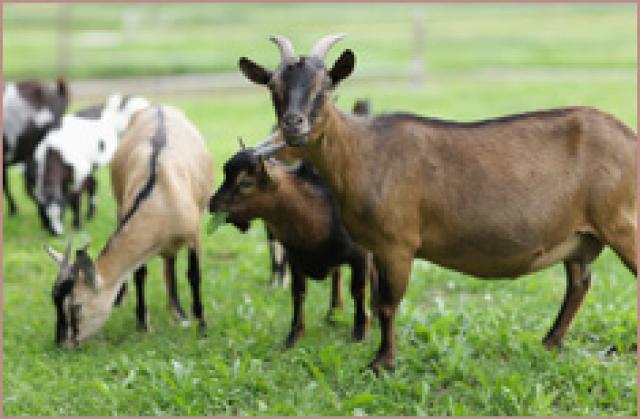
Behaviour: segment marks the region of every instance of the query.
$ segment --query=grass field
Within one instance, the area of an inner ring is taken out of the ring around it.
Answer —
[[[153,331],[144,335],[135,330],[134,298],[115,310],[100,335],[76,351],[58,350],[53,343],[55,316],[50,294],[57,268],[41,248],[44,242],[61,249],[68,238],[51,238],[40,229],[34,207],[22,191],[20,170],[12,169],[11,177],[21,214],[14,218],[4,215],[3,406],[5,415],[562,415],[637,415],[637,282],[609,249],[593,265],[593,285],[561,352],[546,352],[539,343],[559,310],[565,285],[563,269],[557,266],[515,281],[482,281],[423,262],[415,262],[410,284],[397,318],[398,369],[378,379],[362,368],[371,360],[380,339],[376,322],[364,343],[350,342],[352,307],[345,280],[345,309],[333,326],[323,320],[329,304],[329,283],[309,283],[306,306],[307,334],[293,350],[281,350],[292,316],[289,289],[270,289],[267,245],[259,222],[244,236],[228,225],[205,237],[202,262],[204,307],[210,330],[205,338],[197,338],[193,329],[180,327],[167,312],[160,260],[151,261],[147,295]],[[463,44],[441,49],[430,62],[433,67],[441,66],[420,90],[401,82],[345,83],[338,91],[338,105],[346,110],[358,97],[370,97],[375,112],[404,109],[439,117],[467,120],[535,109],[574,104],[592,105],[612,113],[636,130],[636,74],[600,69],[635,68],[635,17],[625,18],[624,7],[589,6],[574,13],[569,6],[547,8],[533,7],[526,13],[504,6],[513,15],[497,24],[521,29],[523,39],[537,39],[559,14],[568,18],[564,33],[572,35],[555,42],[552,32],[537,58],[524,59],[510,49],[518,41],[497,36],[496,16],[480,7],[468,10],[435,6],[428,16],[451,15],[456,9],[473,25],[440,26],[431,36],[464,39]],[[237,149],[237,135],[254,144],[265,136],[274,120],[267,92],[257,87],[240,93],[151,98],[183,108],[204,135],[217,166],[217,186],[221,180],[221,164]],[[263,40],[270,26],[254,12],[233,16],[257,30],[234,34],[239,46],[226,51],[232,62],[242,53],[267,63],[276,59],[275,49]],[[91,238],[90,255],[97,255],[115,226],[115,212],[106,168],[100,171],[98,216],[82,230]],[[363,31],[351,45],[365,68],[384,32],[367,35]],[[184,254],[179,255],[179,288],[184,307],[190,307]],[[453,70],[467,67],[512,70],[517,62],[521,72],[479,72],[461,79]],[[320,6],[294,6],[288,16],[331,18],[319,12]],[[308,46],[316,35],[336,29],[319,25],[299,39]],[[388,5],[381,9],[392,19],[401,13]],[[116,7],[96,17],[108,24]],[[364,21],[374,7],[368,8],[352,22]],[[284,23],[273,5],[275,28]],[[493,48],[472,40],[493,39]],[[11,38],[5,38],[5,54],[20,55],[6,47]],[[593,25],[601,17],[607,25]],[[305,29],[300,23],[292,31]],[[159,16],[167,9],[158,6]]]

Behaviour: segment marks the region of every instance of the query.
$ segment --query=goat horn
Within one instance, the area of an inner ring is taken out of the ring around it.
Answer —
[[[298,162],[289,165],[285,165],[284,167],[284,170],[290,173],[296,172],[296,171],[300,169],[303,163],[302,161],[298,161]]]
[[[72,237],[70,237],[66,248],[64,252],[63,258],[61,264],[68,264],[70,256],[72,245]]]
[[[238,139],[241,150],[246,150],[247,147],[246,146],[242,138],[243,137],[238,137]]]
[[[274,132],[257,145],[253,147],[256,150],[260,149],[273,143],[273,142],[277,137],[277,132]]]
[[[284,143],[274,143],[276,144],[270,144],[264,146],[264,147],[254,150],[254,154],[256,157],[265,159],[269,157],[276,152],[286,146],[286,144]]]
[[[293,47],[290,41],[286,37],[279,35],[272,35],[268,39],[277,45],[280,51],[281,55],[281,61],[286,62],[291,60],[295,58],[295,55]]]
[[[329,49],[337,42],[344,38],[347,35],[343,33],[338,33],[336,34],[328,35],[320,39],[314,46],[311,51],[310,56],[314,56],[320,59],[320,60],[324,60]]]
[[[47,252],[58,264],[62,264],[63,259],[63,255],[54,249],[50,246],[44,244],[44,248]]]

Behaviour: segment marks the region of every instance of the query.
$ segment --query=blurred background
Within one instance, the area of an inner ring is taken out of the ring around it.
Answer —
[[[50,4],[4,4],[3,55],[4,78],[8,80],[31,77],[48,79],[61,74],[73,81],[75,97],[102,96],[107,89],[135,87],[139,93],[208,93],[216,89],[249,87],[236,70],[238,57],[245,54],[266,65],[276,65],[278,58],[275,48],[266,40],[269,34],[281,33],[289,37],[300,53],[306,52],[319,37],[327,33],[341,31],[350,35],[340,47],[350,47],[357,53],[358,63],[354,80],[401,80],[415,87],[429,88],[439,77],[473,80],[479,82],[524,78],[528,80],[598,78],[635,80],[636,54],[636,31],[635,4],[474,4],[452,5],[424,4],[277,4]]]

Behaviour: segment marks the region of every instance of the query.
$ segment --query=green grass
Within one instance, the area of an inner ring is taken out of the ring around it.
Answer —
[[[248,55],[265,64],[276,64],[277,52],[266,40],[269,34],[284,33],[292,39],[298,51],[306,52],[320,35],[337,31],[348,32],[349,38],[342,44],[357,51],[362,74],[379,73],[407,74],[412,53],[412,27],[417,20],[425,22],[426,40],[423,50],[430,71],[456,71],[495,67],[526,68],[533,66],[572,68],[636,68],[635,6],[630,4],[536,5],[491,4],[440,5],[436,4],[414,5],[372,4],[365,7],[355,4],[197,4],[187,7],[177,4],[75,4],[66,7],[70,14],[69,54],[65,56],[71,78],[104,77],[202,72],[235,71],[239,53]],[[28,77],[52,77],[57,71],[59,4],[6,4],[4,8],[3,47],[4,75],[9,79]]]
[[[324,323],[330,291],[328,282],[309,283],[306,310],[307,334],[294,349],[285,351],[280,347],[288,331],[291,313],[290,290],[268,288],[269,267],[267,246],[259,222],[245,236],[225,225],[212,236],[205,236],[202,262],[204,307],[209,329],[208,337],[197,338],[194,330],[181,328],[168,313],[159,259],[151,261],[147,295],[153,331],[145,335],[135,330],[134,301],[130,294],[123,307],[116,309],[99,335],[74,352],[56,349],[53,342],[55,316],[50,294],[57,268],[41,248],[45,243],[61,249],[67,238],[51,238],[40,229],[34,207],[22,190],[19,169],[12,169],[11,178],[21,213],[13,218],[4,215],[4,347],[3,408],[6,415],[546,415],[637,415],[636,311],[637,289],[633,278],[609,249],[593,265],[592,287],[561,352],[546,352],[539,343],[559,310],[565,287],[563,269],[557,266],[515,281],[481,281],[422,262],[415,262],[411,281],[397,318],[398,370],[377,379],[362,368],[371,360],[380,340],[376,321],[364,343],[350,342],[353,309],[344,283],[346,309],[333,326]],[[497,74],[479,72],[462,77],[454,71],[435,72],[420,90],[401,82],[345,82],[338,90],[338,105],[347,110],[357,97],[370,97],[375,111],[409,110],[433,116],[466,120],[570,104],[592,105],[611,112],[636,130],[637,83],[633,72],[591,72],[599,56],[604,66],[620,64],[616,57],[635,57],[635,44],[622,25],[617,42],[608,43],[619,27],[592,25],[596,18],[618,23],[619,7],[586,6],[574,16],[568,6],[553,6],[549,15],[532,5],[525,14],[510,6],[474,7],[470,10],[452,7],[468,19],[441,28],[432,37],[463,37],[470,49],[449,47],[441,62],[457,62],[455,69],[464,69],[475,33],[482,41],[497,31],[495,12],[514,17],[498,24],[521,29],[521,37],[538,38],[537,29],[553,25],[555,15],[565,16],[572,24],[556,30],[579,43],[583,38],[603,40],[573,53],[560,65],[549,57],[563,57],[571,48],[549,36],[549,52],[528,64],[553,72]],[[243,92],[151,98],[181,107],[204,135],[217,167],[216,186],[221,182],[221,164],[237,149],[237,135],[254,144],[265,136],[274,120],[267,92],[257,87]],[[115,226],[115,209],[106,168],[100,171],[98,218],[83,226],[91,241],[90,254],[97,255]],[[385,39],[382,31],[350,41],[360,59],[357,72],[379,53],[374,47]],[[266,20],[254,31],[236,34],[256,47],[249,55],[273,61],[273,52],[261,37],[269,32]],[[179,284],[183,305],[190,308],[184,253],[179,256]],[[261,22],[258,9],[232,16],[249,27]],[[478,67],[497,59],[490,48],[477,44]],[[105,12],[91,16],[109,26],[118,12],[115,6],[105,6]],[[307,47],[316,35],[335,29],[328,25],[300,38]],[[284,25],[283,5],[271,5],[276,25]],[[175,6],[157,6],[158,16],[183,10]],[[433,6],[430,17],[452,13],[446,6]],[[344,21],[366,21],[372,7]],[[321,18],[330,19],[323,6],[308,6]],[[609,64],[606,58],[612,44],[622,45]],[[388,5],[380,6],[393,20],[400,12]],[[286,18],[305,12],[306,7],[294,6]],[[235,61],[243,44],[227,53]],[[493,44],[511,43],[510,36]],[[586,66],[579,52],[591,58]],[[366,42],[368,47],[356,47],[356,42]],[[615,344],[617,353],[605,353]],[[45,19],[35,27],[46,27]],[[27,6],[12,5],[15,11]]]

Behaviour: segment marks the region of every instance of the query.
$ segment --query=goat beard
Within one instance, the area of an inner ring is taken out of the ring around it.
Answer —
[[[250,222],[245,220],[229,220],[229,222],[241,232],[246,233],[250,227]]]

